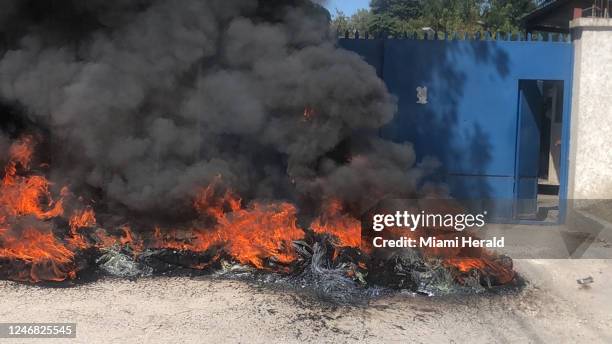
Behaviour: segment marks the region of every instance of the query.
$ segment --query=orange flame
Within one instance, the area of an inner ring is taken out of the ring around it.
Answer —
[[[88,247],[88,244],[82,234],[78,233],[78,229],[92,227],[96,225],[95,213],[92,209],[88,208],[87,209],[75,211],[74,215],[70,218],[69,223],[71,236],[68,240],[68,243],[75,248],[84,249]]]
[[[215,181],[196,196],[195,207],[200,213],[213,219],[216,224],[210,229],[195,228],[191,230],[190,240],[184,242],[174,239],[163,239],[158,227],[155,235],[157,243],[164,247],[191,250],[197,252],[204,252],[214,247],[218,247],[242,264],[249,264],[260,269],[264,269],[266,260],[283,264],[288,264],[298,258],[291,241],[303,238],[304,233],[297,225],[297,209],[290,203],[274,203],[268,204],[254,203],[248,208],[241,207],[241,200],[230,191],[226,191],[221,197],[214,197]]]
[[[322,215],[314,220],[310,226],[313,231],[320,234],[327,233],[334,235],[339,241],[339,246],[360,248],[361,242],[361,222],[347,214],[344,210],[342,203],[338,200],[331,200],[325,207]]]
[[[304,122],[312,120],[315,117],[316,113],[316,112],[313,107],[307,106],[304,110],[302,119]]]
[[[495,262],[488,257],[480,257],[478,258],[448,258],[444,260],[444,264],[455,267],[461,272],[465,273],[476,270],[495,276],[500,284],[505,284],[511,282],[515,276],[514,270],[503,266]]]
[[[17,175],[17,169],[20,167],[25,170],[29,170],[34,146],[34,138],[30,136],[26,136],[13,143],[9,149],[9,161],[5,169],[5,173],[0,186],[0,214],[5,217],[8,216],[19,216],[32,215],[39,219],[47,219],[59,216],[64,212],[62,198],[55,202],[51,196],[49,190],[50,183],[42,176],[21,177]]]
[[[17,259],[25,263],[25,266],[10,277],[12,280],[37,282],[44,281],[61,281],[67,279],[72,279],[76,277],[76,273],[73,266],[74,253],[57,240],[52,233],[43,233],[35,229],[28,228],[23,231],[19,238],[7,235],[2,235],[2,247],[0,247],[0,260],[9,258],[12,259]]]
[[[82,210],[77,210],[74,215],[70,218],[69,225],[72,231],[76,232],[77,229],[83,228],[92,227],[96,225],[96,220],[94,211],[90,208]]]
[[[24,265],[22,269],[14,272],[8,277],[16,280],[37,282],[42,280],[57,281],[76,277],[72,262],[75,254],[61,242],[40,221],[40,228],[34,228],[32,223],[25,229],[11,231],[7,230],[23,218],[32,218],[42,221],[61,216],[64,214],[63,199],[54,200],[49,189],[50,185],[46,178],[37,175],[26,177],[18,175],[18,168],[28,172],[30,167],[35,141],[32,136],[24,136],[11,145],[9,149],[9,161],[5,169],[5,173],[0,184],[0,228],[6,228],[0,231],[0,260],[19,261]],[[29,221],[29,224],[37,221]]]

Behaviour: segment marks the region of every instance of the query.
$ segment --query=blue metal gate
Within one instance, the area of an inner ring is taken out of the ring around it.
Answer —
[[[382,136],[397,142],[413,142],[417,157],[436,156],[442,164],[441,176],[449,186],[453,197],[461,199],[496,200],[496,217],[504,221],[513,221],[520,218],[521,212],[529,211],[528,202],[521,205],[522,209],[517,209],[517,200],[534,198],[533,181],[537,184],[537,166],[529,158],[540,149],[538,141],[540,133],[537,121],[529,120],[525,105],[526,98],[533,90],[533,84],[526,81],[552,80],[563,83],[563,140],[561,149],[560,198],[566,199],[569,140],[570,106],[573,61],[573,46],[565,36],[556,40],[523,41],[492,39],[457,40],[383,39],[340,39],[339,45],[360,55],[375,68],[390,90],[398,99],[399,108],[394,120],[381,131]]]

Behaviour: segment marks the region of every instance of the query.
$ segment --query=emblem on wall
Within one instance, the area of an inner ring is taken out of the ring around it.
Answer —
[[[420,86],[416,88],[417,94],[417,104],[428,104],[428,90],[426,86]]]

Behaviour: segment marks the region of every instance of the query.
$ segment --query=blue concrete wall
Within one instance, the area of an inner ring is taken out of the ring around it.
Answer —
[[[377,69],[391,92],[398,97],[399,110],[393,121],[380,132],[383,137],[399,142],[413,142],[418,158],[435,155],[442,163],[441,178],[450,186],[453,197],[465,199],[484,199],[511,200],[516,198],[519,79],[560,80],[564,82],[565,97],[564,123],[569,122],[569,102],[571,85],[573,46],[568,42],[453,40],[413,40],[405,39],[371,40],[340,39],[339,46],[356,52]],[[417,104],[417,87],[428,87],[428,105]],[[511,217],[512,209],[506,209],[510,213],[502,215]]]

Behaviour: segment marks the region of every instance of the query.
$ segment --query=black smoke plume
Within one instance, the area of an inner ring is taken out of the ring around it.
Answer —
[[[358,210],[385,196],[414,197],[427,166],[415,167],[415,156],[410,144],[396,144],[377,138],[377,130],[391,120],[396,110],[396,102],[372,68],[355,54],[338,48],[329,30],[329,15],[319,4],[304,0],[191,0],[173,1],[131,0],[0,0],[0,99],[3,117],[17,110],[24,120],[46,130],[51,178],[58,185],[68,185],[79,193],[88,192],[105,200],[109,209],[160,215],[183,214],[196,191],[217,178],[245,199],[283,199],[306,205],[321,204],[326,198],[340,198]],[[5,123],[0,141],[0,151],[5,156],[10,134]]]

